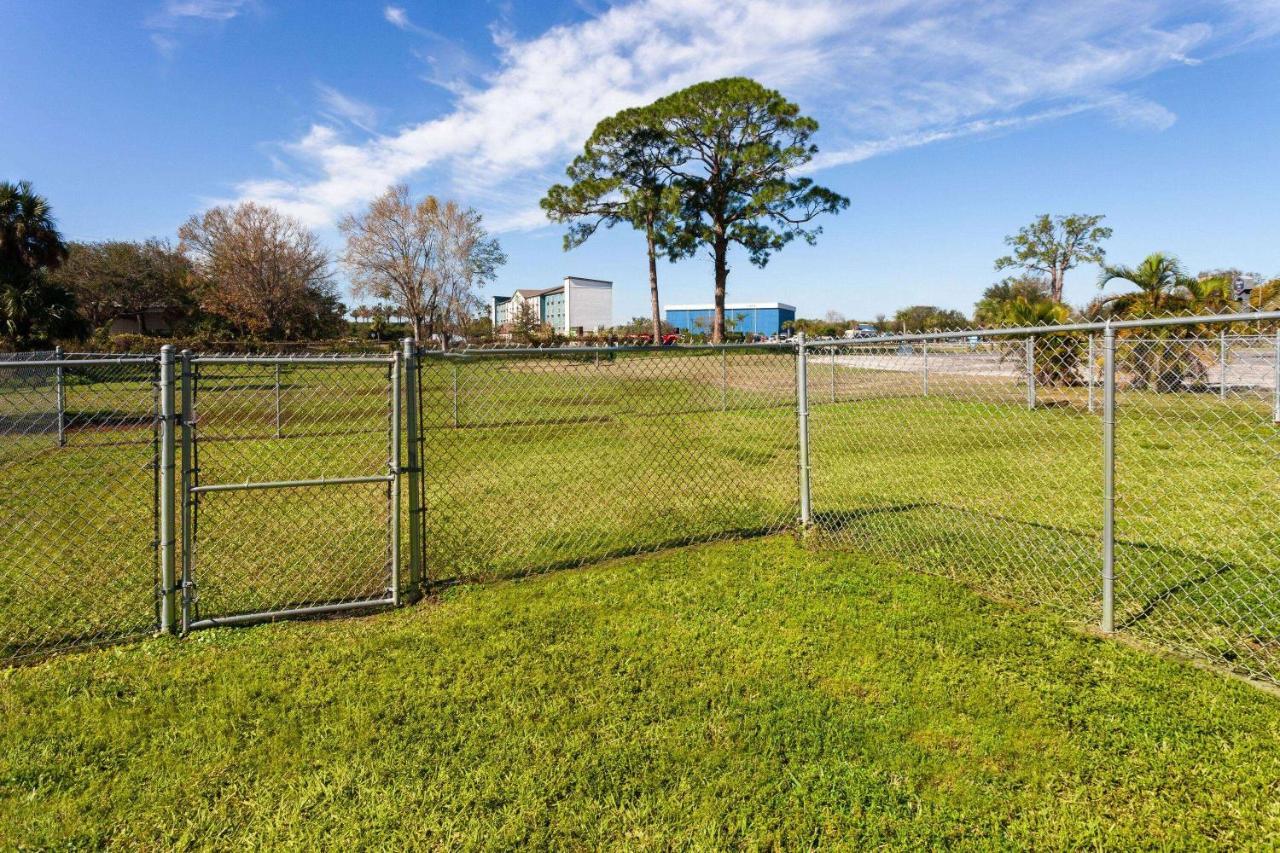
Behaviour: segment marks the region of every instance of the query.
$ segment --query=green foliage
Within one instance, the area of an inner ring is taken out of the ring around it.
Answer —
[[[974,322],[981,326],[1008,326],[1041,325],[1065,321],[1068,312],[1065,307],[1053,302],[1049,282],[1039,275],[1022,275],[1007,278],[988,287],[975,307]]]
[[[55,340],[82,337],[88,329],[77,312],[74,296],[63,288],[51,283],[43,270],[23,271],[19,268],[11,270],[0,279],[0,334],[8,347],[15,350],[31,349],[51,345]]]
[[[1095,307],[1104,316],[1157,316],[1194,307],[1189,288],[1191,281],[1177,257],[1166,253],[1156,252],[1149,255],[1137,266],[1103,266],[1098,279],[1099,290],[1117,279],[1135,285],[1139,290],[1103,298]]]
[[[77,314],[74,295],[49,278],[49,272],[59,266],[68,254],[46,198],[35,194],[29,181],[14,183],[0,181],[0,334],[8,348],[23,349],[50,344],[54,339],[81,336],[85,329]]]
[[[961,312],[930,305],[916,305],[897,310],[890,325],[893,332],[916,333],[944,330],[963,329],[969,325],[969,319]]]
[[[190,262],[166,241],[152,239],[143,242],[113,241],[69,244],[66,260],[51,275],[51,280],[74,294],[82,316],[95,329],[108,325],[117,317],[135,316],[141,331],[146,332],[146,315],[149,309],[162,309],[174,325],[194,316],[197,309]]]
[[[1015,267],[1023,269],[1031,273],[1049,276],[1049,297],[1054,302],[1062,303],[1064,273],[1082,263],[1103,263],[1106,255],[1101,243],[1112,236],[1112,229],[1099,224],[1105,216],[1079,214],[1052,216],[1044,213],[1029,225],[1020,229],[1017,234],[1006,237],[1005,242],[1015,251],[996,260],[995,268],[999,270]]]

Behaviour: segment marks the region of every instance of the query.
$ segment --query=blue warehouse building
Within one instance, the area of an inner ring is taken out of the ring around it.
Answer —
[[[766,303],[751,303],[725,304],[725,316],[727,329],[731,332],[760,335],[771,337],[782,333],[784,324],[795,320],[796,310],[794,306],[778,302]],[[696,334],[709,334],[713,323],[714,306],[710,304],[694,305],[669,305],[664,307],[665,321],[680,331]]]

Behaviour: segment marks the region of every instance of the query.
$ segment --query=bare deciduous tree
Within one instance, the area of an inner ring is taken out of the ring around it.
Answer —
[[[477,211],[429,195],[414,203],[406,184],[391,186],[361,214],[345,216],[339,226],[347,241],[342,261],[351,273],[354,292],[390,301],[411,321],[415,339],[420,342],[438,331],[446,348],[450,329],[461,328],[480,306],[477,289],[492,280],[506,259],[496,239],[489,236]]]
[[[180,248],[191,259],[200,281],[201,307],[226,318],[239,332],[278,338],[291,338],[306,334],[316,325],[317,312],[330,313],[338,306],[336,292],[330,280],[329,258],[316,235],[299,222],[270,207],[248,202],[214,208],[199,216],[192,216],[179,230]]]

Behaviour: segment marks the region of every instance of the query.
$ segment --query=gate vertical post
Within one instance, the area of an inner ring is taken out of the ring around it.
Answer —
[[[1096,343],[1095,342],[1096,336],[1091,332],[1088,337],[1088,349],[1086,373],[1086,377],[1088,393],[1087,402],[1087,411],[1091,414],[1094,410],[1096,351],[1095,350]]]
[[[1104,362],[1103,423],[1103,531],[1102,599],[1101,630],[1109,633],[1114,631],[1114,539],[1115,480],[1115,333],[1109,322],[1104,330],[1103,347]]]
[[[727,355],[726,350],[722,348],[720,351],[721,357],[721,411],[727,411]]]
[[[194,529],[194,507],[192,490],[195,475],[194,438],[194,385],[193,354],[189,349],[181,352],[181,476],[179,504],[181,519],[181,581],[182,599],[181,632],[187,634],[191,621],[191,599],[193,591]]]
[[[1026,346],[1026,370],[1027,392],[1027,406],[1028,410],[1034,410],[1036,406],[1035,355],[1035,335],[1027,337]]]
[[[66,446],[65,418],[66,406],[64,369],[60,364],[56,369],[56,398],[57,420],[57,431],[58,443],[60,447]],[[55,348],[55,358],[60,363],[65,357],[63,349],[60,345]]]
[[[422,474],[418,443],[421,432],[418,408],[418,360],[415,342],[410,336],[402,340],[404,379],[405,441],[408,481],[409,560],[408,597],[411,602],[420,597],[423,580],[421,562],[422,546],[422,533],[421,478]]]
[[[831,401],[833,404],[837,402],[837,389],[836,366],[836,348],[833,344],[830,349],[831,371]]]
[[[391,405],[390,422],[390,457],[389,462],[390,490],[389,522],[390,548],[390,588],[392,604],[397,607],[401,601],[400,578],[400,539],[401,491],[400,477],[401,439],[401,398],[402,388],[401,373],[403,365],[402,353],[398,350],[393,353],[389,370]]]
[[[1225,401],[1227,396],[1227,373],[1228,355],[1227,330],[1225,326],[1221,326],[1219,336],[1219,365],[1220,369],[1219,392],[1219,399]]]
[[[929,397],[929,343],[927,339],[923,341],[923,380],[922,384],[923,396]]]
[[[173,633],[176,627],[175,608],[177,587],[175,572],[176,541],[175,530],[175,429],[177,422],[175,403],[174,345],[163,345],[160,350],[159,369],[159,410],[160,420],[158,509],[160,572],[159,629],[160,633]]]
[[[282,436],[281,399],[281,371],[280,364],[277,362],[274,367],[274,385],[275,407],[275,438],[279,440]]]
[[[452,424],[453,428],[457,429],[459,425],[458,412],[458,369],[456,363],[452,367]]]
[[[798,428],[800,522],[802,530],[807,531],[811,523],[810,490],[810,475],[808,411],[807,351],[805,334],[801,331],[797,337],[797,366],[796,385]]]
[[[1280,424],[1280,328],[1277,328],[1275,336],[1275,346],[1273,372],[1273,386],[1274,406],[1273,419],[1274,423]]]

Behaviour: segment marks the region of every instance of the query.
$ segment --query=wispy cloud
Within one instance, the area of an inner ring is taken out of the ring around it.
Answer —
[[[160,8],[146,19],[145,26],[151,32],[150,37],[153,44],[161,54],[167,57],[172,56],[180,45],[179,36],[204,28],[223,24],[258,6],[256,0],[166,0]]]
[[[496,69],[456,88],[452,108],[392,133],[354,135],[332,122],[316,123],[303,137],[280,147],[289,165],[288,176],[248,181],[239,187],[241,196],[271,202],[314,224],[325,224],[395,181],[427,179],[481,207],[502,227],[536,227],[536,198],[602,117],[700,80],[744,73],[779,89],[823,121],[821,168],[965,136],[1004,132],[1093,110],[1125,124],[1159,131],[1176,119],[1167,108],[1126,90],[1158,71],[1229,51],[1275,25],[1265,8],[1273,0],[1242,0],[1230,5],[1174,0],[1122,3],[1094,0],[1055,5],[1023,0],[976,4],[962,0],[869,0],[858,5],[837,0],[630,0],[584,21],[523,40],[495,28]],[[383,17],[403,31],[423,33],[401,6],[386,6]]]
[[[378,110],[371,105],[349,96],[330,86],[318,82],[317,87],[324,114],[332,120],[347,122],[359,129],[370,133],[374,132],[378,117]]]

